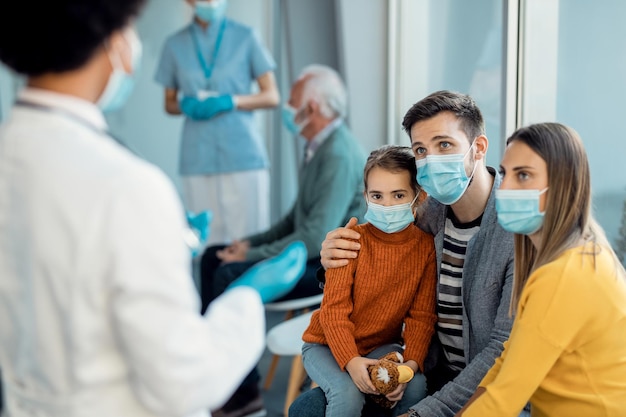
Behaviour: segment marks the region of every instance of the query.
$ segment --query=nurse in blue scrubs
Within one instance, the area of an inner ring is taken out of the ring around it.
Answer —
[[[254,119],[253,110],[276,107],[280,100],[274,76],[275,63],[272,57],[251,28],[225,17],[228,0],[186,0],[194,9],[194,17],[190,24],[168,38],[164,45],[155,78],[157,82],[165,87],[165,109],[168,114],[185,116],[182,139],[179,168],[182,177],[184,202],[187,209],[194,212],[209,210],[214,213],[208,244],[226,243],[269,228],[269,165],[265,144]]]

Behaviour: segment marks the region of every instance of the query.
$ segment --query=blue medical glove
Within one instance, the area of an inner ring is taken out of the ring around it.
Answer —
[[[190,245],[192,252],[192,257],[195,257],[202,248],[204,248],[210,234],[210,225],[213,215],[211,211],[206,210],[196,214],[190,211],[186,211],[186,216],[188,224],[190,228],[198,240]]]
[[[303,274],[306,266],[307,256],[306,246],[300,241],[295,241],[290,244],[279,254],[274,257],[269,258],[254,265],[249,269],[240,277],[229,285],[227,290],[239,286],[250,286],[259,292],[263,303],[269,303],[285,295],[293,289]]]
[[[232,111],[235,107],[235,102],[232,95],[222,95],[218,96],[212,96],[202,100],[200,100],[194,97],[185,97],[181,100],[180,105],[181,111],[193,120],[207,120],[223,112]]]
[[[179,105],[181,112],[193,120],[197,120],[196,114],[200,105],[201,101],[195,97],[183,97],[180,102]]]

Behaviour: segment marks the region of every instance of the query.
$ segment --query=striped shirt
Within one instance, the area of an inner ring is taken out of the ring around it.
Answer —
[[[463,308],[462,289],[463,269],[467,245],[470,240],[479,230],[482,216],[469,223],[460,223],[453,214],[452,210],[448,210],[445,228],[442,261],[438,286],[437,307],[437,334],[441,343],[449,368],[460,372],[465,366],[465,360],[463,338]]]

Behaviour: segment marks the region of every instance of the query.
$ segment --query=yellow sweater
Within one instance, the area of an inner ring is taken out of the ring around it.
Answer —
[[[342,268],[331,269],[326,272],[326,284],[321,308],[312,315],[310,325],[303,335],[303,341],[328,345],[341,369],[354,357],[363,356],[379,346],[402,341],[402,324],[405,323],[404,338],[406,345],[404,360],[415,360],[423,372],[423,364],[434,329],[435,320],[436,260],[433,238],[413,225],[398,233],[386,234],[368,223],[355,227],[361,235],[360,241],[361,247],[358,257]]]
[[[501,356],[479,384],[487,390],[463,413],[463,417],[518,416],[525,403],[530,399],[532,417],[614,417],[626,415],[626,278],[617,274],[615,262],[607,250],[601,250],[594,261],[590,254],[592,245],[567,250],[560,258],[538,269],[529,277],[520,299],[518,311],[509,339]]]

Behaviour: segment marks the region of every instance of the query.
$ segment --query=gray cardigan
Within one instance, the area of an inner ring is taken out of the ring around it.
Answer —
[[[453,417],[462,407],[474,392],[478,384],[502,352],[504,342],[508,339],[513,319],[508,315],[512,289],[513,273],[513,234],[504,231],[497,221],[494,193],[501,181],[499,174],[492,168],[487,168],[495,178],[491,194],[484,212],[479,231],[468,243],[464,265],[462,290],[463,298],[463,335],[466,366],[455,379],[446,384],[442,389],[411,407],[421,416]],[[419,227],[434,235],[436,249],[438,272],[441,264],[443,248],[445,221],[448,207],[429,197],[422,216],[418,221]],[[443,354],[436,334],[432,340],[426,365],[432,367]]]
[[[267,231],[248,237],[251,247],[247,254],[247,260],[254,261],[277,255],[290,243],[298,239],[305,243],[309,259],[319,258],[320,247],[328,231],[344,225],[352,216],[362,220],[366,210],[365,200],[363,196],[363,172],[366,160],[366,156],[360,144],[343,122],[319,147],[310,161],[301,170],[297,198],[290,212]]]

